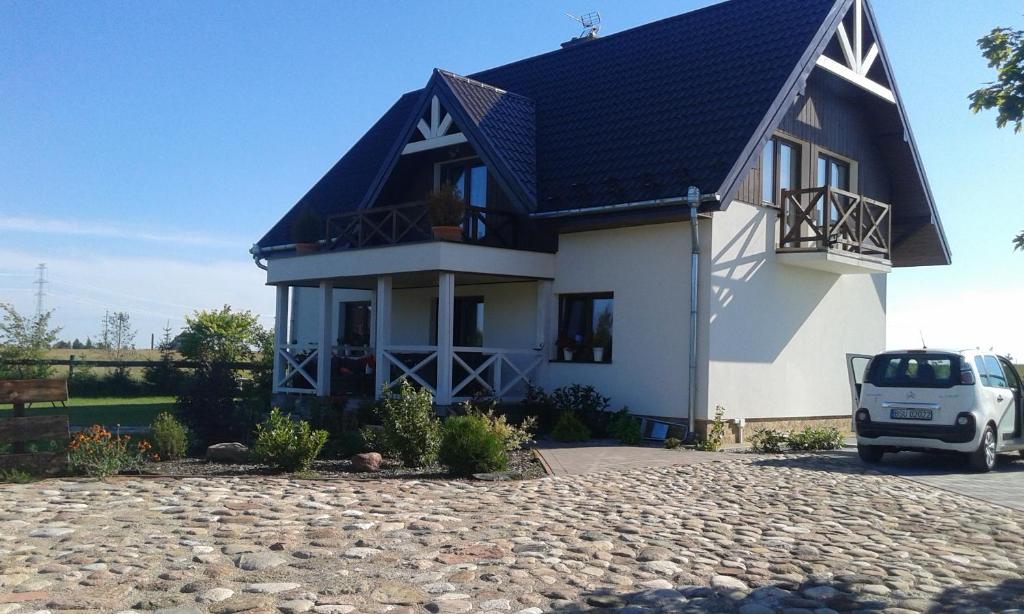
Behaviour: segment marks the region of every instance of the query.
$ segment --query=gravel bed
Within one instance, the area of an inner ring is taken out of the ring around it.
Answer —
[[[372,473],[353,471],[351,462],[346,459],[324,459],[315,461],[312,470],[296,474],[283,473],[269,466],[260,464],[236,464],[209,462],[202,458],[184,458],[179,460],[147,463],[142,470],[143,474],[182,477],[286,476],[315,479],[329,479],[334,478],[376,480],[385,478],[436,479],[452,479],[440,465],[412,469],[403,467],[399,462],[385,459],[379,472]],[[532,450],[520,450],[509,453],[508,479],[535,479],[546,476],[544,468]]]

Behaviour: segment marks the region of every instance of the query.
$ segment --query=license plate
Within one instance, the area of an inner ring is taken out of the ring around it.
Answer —
[[[892,408],[890,417],[893,419],[918,420],[933,420],[933,413],[931,409],[903,408]]]

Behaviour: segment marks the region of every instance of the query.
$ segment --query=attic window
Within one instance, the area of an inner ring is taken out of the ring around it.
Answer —
[[[800,145],[779,137],[771,137],[765,145],[762,152],[761,175],[762,199],[763,203],[778,206],[781,202],[781,190],[797,189],[801,186],[800,168],[801,152]]]

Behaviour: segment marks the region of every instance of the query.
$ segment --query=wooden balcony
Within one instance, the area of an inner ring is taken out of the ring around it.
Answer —
[[[440,240],[434,237],[425,202],[413,202],[395,206],[371,208],[332,216],[326,220],[326,244],[328,250],[344,250]],[[540,232],[535,223],[524,216],[511,212],[467,205],[461,225],[462,232],[461,241],[472,244],[533,251],[553,251],[551,238]]]
[[[779,214],[779,245],[777,249],[781,260],[786,263],[840,273],[859,273],[886,272],[890,269],[891,229],[891,206],[845,190],[827,186],[817,187],[782,191],[783,206]],[[799,254],[819,254],[819,256],[799,256]]]

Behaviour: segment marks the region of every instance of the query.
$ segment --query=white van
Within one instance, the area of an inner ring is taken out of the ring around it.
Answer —
[[[856,368],[854,361],[860,357],[852,357],[850,362],[857,408],[854,414],[859,456],[867,463],[878,463],[884,454],[903,450],[960,452],[966,454],[972,467],[984,472],[994,468],[997,455],[1018,451],[1024,457],[1024,384],[1014,365],[1006,358],[982,351],[947,351],[926,349],[885,352],[874,356],[863,371]],[[856,378],[857,371],[863,372],[863,379]]]

